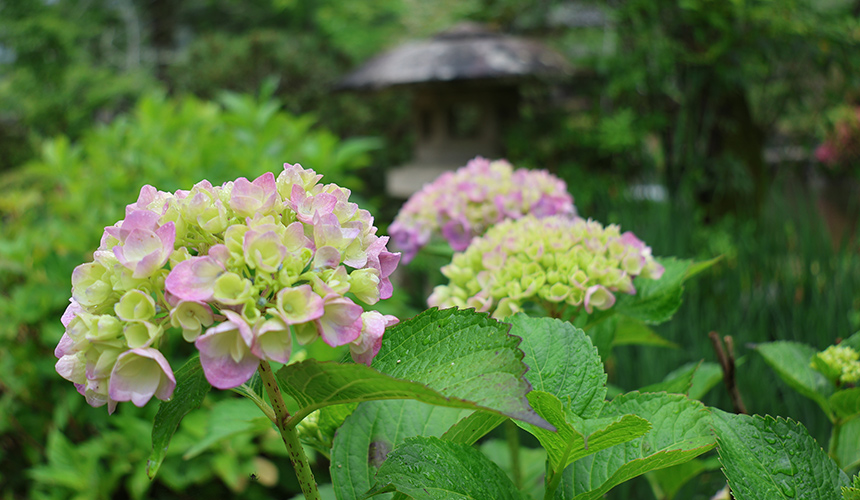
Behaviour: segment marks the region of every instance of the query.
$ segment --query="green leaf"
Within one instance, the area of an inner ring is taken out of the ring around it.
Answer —
[[[844,340],[839,344],[845,346],[850,347],[857,351],[860,351],[860,330],[852,335],[848,338]]]
[[[600,498],[613,487],[646,472],[685,463],[713,448],[715,443],[710,427],[710,417],[708,411],[700,402],[691,400],[682,395],[661,393],[649,393],[641,394],[635,392],[620,396],[606,405],[600,417],[609,418],[632,414],[651,422],[652,428],[647,434],[623,444],[606,449],[577,461],[565,471],[561,491],[557,498],[583,500],[594,500]]]
[[[687,394],[692,385],[693,379],[697,370],[697,365],[694,365],[692,368],[671,373],[665,377],[663,381],[640,388],[639,391],[643,393],[650,392],[663,392],[679,394]]]
[[[682,303],[683,283],[687,278],[691,264],[690,260],[678,260],[674,258],[664,259],[656,259],[665,267],[665,271],[659,280],[648,279],[639,277],[633,280],[637,293],[633,295],[621,294],[613,308],[616,313],[644,321],[651,324],[660,324],[671,318]]]
[[[323,434],[333,438],[337,429],[341,426],[347,417],[357,408],[358,403],[330,406],[321,409],[318,421],[318,427]]]
[[[597,349],[598,353],[602,360],[606,361],[613,356],[613,350],[614,340],[620,316],[611,309],[607,311],[597,311],[591,315],[580,314],[573,322],[574,325],[582,328],[589,337],[591,342]]]
[[[723,380],[723,373],[719,364],[712,362],[700,362],[694,374],[692,383],[687,395],[690,399],[701,400],[709,391]],[[744,358],[739,358],[737,365],[739,366]]]
[[[335,433],[345,420],[357,407],[359,403],[346,404],[327,406],[317,411],[316,415],[312,414],[301,422],[297,427],[302,444],[311,448],[321,453],[328,459],[331,453]]]
[[[695,262],[692,263],[687,270],[685,278],[685,281],[708,269],[720,261],[724,257],[721,255],[714,258],[705,261]]]
[[[860,475],[854,477],[850,486],[843,486],[841,491],[843,500],[860,500]]]
[[[755,348],[763,357],[768,364],[784,382],[802,395],[814,400],[831,419],[833,418],[833,411],[828,400],[835,390],[832,383],[821,373],[813,369],[810,365],[811,360],[817,351],[810,346],[796,342],[788,341],[779,341],[760,344]]]
[[[612,346],[629,345],[645,345],[678,349],[679,345],[662,337],[649,327],[641,320],[620,316],[616,328]]]
[[[468,445],[423,436],[410,438],[392,452],[379,471],[376,484],[366,498],[381,492],[396,491],[403,493],[416,500],[464,499],[487,500],[520,500],[522,496],[502,469],[477,450]]]
[[[249,399],[232,398],[220,401],[213,406],[209,412],[209,420],[206,433],[202,439],[184,453],[183,458],[187,460],[198,455],[224,439],[246,432],[257,434],[263,433],[272,427],[271,421],[265,415],[261,414],[260,409]]]
[[[645,475],[653,489],[660,492],[656,496],[662,500],[672,500],[680,489],[689,481],[707,469],[703,460],[695,459],[688,462],[650,472]]]
[[[715,363],[701,361],[697,363],[688,363],[667,374],[663,381],[639,389],[639,392],[664,392],[686,394],[690,399],[701,400],[705,394],[722,380],[722,371],[719,365]]]
[[[625,393],[624,389],[615,385],[611,384],[607,384],[607,399],[610,400],[621,395]]]
[[[152,434],[152,450],[147,465],[147,474],[150,479],[154,478],[166,454],[169,443],[183,418],[191,411],[199,407],[211,387],[206,379],[199,361],[199,357],[195,356],[175,372],[176,386],[172,397],[169,401],[161,402],[153,423]]]
[[[508,334],[509,326],[492,319],[487,315],[468,310],[451,309],[441,310],[433,308],[395,326],[387,331],[380,350],[371,366],[380,372],[399,379],[419,382],[447,397],[473,402],[480,407],[491,409],[515,419],[519,419],[540,426],[548,426],[530,407],[525,397],[530,388],[524,376],[528,368],[523,362],[523,352],[518,348],[519,338]]]
[[[847,471],[856,470],[860,465],[860,434],[860,418],[853,418],[843,424],[838,435],[838,441],[836,447],[836,457],[837,463],[842,469]]]
[[[545,392],[555,396],[564,403],[566,409],[584,418],[596,416],[603,407],[606,390],[605,384],[607,377],[599,356],[589,337],[581,330],[566,322],[549,318],[530,318],[522,314],[518,314],[509,319],[512,325],[511,333],[522,338],[520,347],[525,354],[523,360],[529,367],[526,377],[534,390]]]
[[[427,405],[413,400],[365,401],[347,418],[335,436],[331,456],[330,475],[339,500],[354,500],[362,497],[375,482],[374,477],[390,452],[407,438],[420,435],[439,437],[470,412],[466,410]]]
[[[840,390],[834,393],[829,400],[829,404],[837,417],[846,419],[860,414],[860,388],[849,388],[851,389]]]
[[[415,399],[429,404],[470,409],[484,409],[499,412],[492,408],[485,408],[475,403],[454,397],[446,397],[434,390],[420,383],[397,379],[379,372],[362,364],[348,363],[320,362],[310,359],[282,367],[277,374],[283,392],[295,400],[300,408],[290,418],[290,423],[297,423],[313,411],[327,406],[374,400],[399,399]],[[511,413],[518,414],[516,409]]]
[[[446,433],[442,435],[442,439],[465,444],[473,444],[485,435],[503,423],[507,418],[493,413],[481,411],[476,411],[467,417],[461,420],[451,427]]]
[[[718,449],[724,472],[736,500],[781,499],[796,499],[837,500],[841,498],[841,488],[849,484],[848,478],[825,453],[800,423],[780,418],[730,414],[714,408],[712,420],[718,443]]]
[[[528,424],[518,423],[522,428],[536,436],[547,453],[551,471],[561,471],[568,465],[584,457],[616,445],[627,442],[644,435],[650,430],[651,426],[647,420],[633,415],[621,415],[605,418],[584,420],[574,415],[566,414],[561,401],[554,395],[539,391],[532,391],[529,395],[529,400],[537,412],[556,427],[557,432],[551,432]]]
[[[544,492],[544,477],[546,473],[546,451],[542,448],[528,448],[521,445],[519,452],[520,473],[522,486],[521,491],[531,494],[532,498],[543,498]],[[512,469],[510,447],[508,441],[501,439],[488,439],[481,442],[478,448],[483,454],[499,466],[509,477],[513,477],[514,473]]]

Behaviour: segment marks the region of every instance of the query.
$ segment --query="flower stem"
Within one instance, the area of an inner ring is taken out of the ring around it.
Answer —
[[[841,431],[843,424],[842,419],[837,419],[834,423],[832,428],[830,440],[828,453],[837,465],[841,468],[841,464],[839,459],[838,452],[839,443]]]
[[[261,359],[259,370],[265,389],[271,401],[275,416],[274,422],[278,429],[285,444],[292,464],[306,500],[321,500],[318,488],[302,445],[299,440],[295,427],[288,424],[290,415],[285,406],[280,390],[269,363]]]
[[[505,432],[509,449],[513,480],[515,487],[519,490],[523,489],[520,458],[520,451],[519,428],[508,418],[505,423]]]
[[[572,451],[575,440],[570,440],[558,463],[559,470],[555,470],[550,465],[546,478],[545,493],[544,500],[551,500],[555,498],[555,492],[560,484],[567,460]],[[587,436],[583,436],[585,440],[584,444],[586,449],[588,449]]]

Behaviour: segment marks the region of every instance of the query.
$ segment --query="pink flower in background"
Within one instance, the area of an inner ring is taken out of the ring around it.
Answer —
[[[815,149],[814,154],[816,160],[833,169],[841,167],[850,167],[860,159],[860,107],[841,108],[841,116],[823,142]]]
[[[514,170],[513,166],[505,160],[491,161],[478,156],[456,171],[445,173],[413,195],[401,209],[390,228],[390,233],[395,245],[403,254],[403,261],[408,263],[422,247],[429,242],[433,234],[440,234],[455,251],[465,251],[473,237],[483,234],[488,228],[505,219],[517,219],[528,214],[538,217],[555,215],[574,216],[576,212],[573,202],[564,182],[545,171],[521,169]]]

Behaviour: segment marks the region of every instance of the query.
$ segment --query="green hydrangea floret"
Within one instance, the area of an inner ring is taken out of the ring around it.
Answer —
[[[823,374],[835,383],[840,385],[847,384],[856,384],[860,379],[860,354],[854,349],[848,346],[837,345],[833,345],[813,356],[811,363],[812,367]]]
[[[636,294],[632,279],[639,276],[658,280],[665,269],[651,256],[651,249],[631,232],[622,233],[617,225],[602,226],[599,222],[576,217],[554,216],[539,218],[530,215],[517,220],[507,220],[491,228],[484,236],[475,238],[465,251],[454,255],[452,262],[441,270],[450,283],[436,287],[428,300],[429,306],[468,308],[490,313],[497,318],[503,318],[523,310],[527,302],[542,306],[548,314],[559,317],[584,309],[587,313],[611,308],[615,302],[615,292]]]

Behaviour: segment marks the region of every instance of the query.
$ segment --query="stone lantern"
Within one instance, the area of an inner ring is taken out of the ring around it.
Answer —
[[[427,40],[407,43],[374,58],[342,80],[338,87],[345,89],[378,90],[395,86],[408,88],[413,96],[413,120],[416,136],[413,158],[409,163],[389,171],[386,188],[392,196],[407,197],[444,172],[464,165],[470,159],[478,155],[494,159],[502,154],[502,130],[506,122],[516,118],[518,111],[518,85],[526,80],[546,76],[562,76],[570,73],[570,67],[562,55],[537,42],[493,32],[478,24],[462,23]]]

